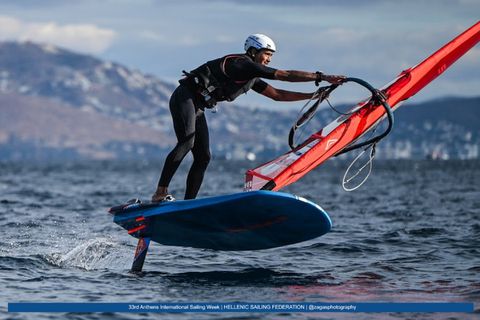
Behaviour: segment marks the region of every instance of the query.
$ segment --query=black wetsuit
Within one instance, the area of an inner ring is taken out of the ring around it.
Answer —
[[[169,106],[178,143],[166,158],[158,186],[167,187],[184,157],[191,151],[193,155],[193,163],[188,174],[185,195],[185,199],[194,199],[199,191],[206,170],[211,157],[209,145],[209,133],[204,111],[207,104],[194,85],[182,82],[171,95]],[[255,62],[246,55],[233,55],[210,61],[192,72],[208,64],[215,79],[223,79],[220,83],[220,88],[213,93],[217,101],[227,100],[231,101],[241,93],[248,91],[250,88],[259,93],[263,92],[268,84],[259,78],[273,79],[276,69],[271,68]],[[222,68],[216,68],[218,63],[222,64]],[[224,95],[225,92],[233,94]]]

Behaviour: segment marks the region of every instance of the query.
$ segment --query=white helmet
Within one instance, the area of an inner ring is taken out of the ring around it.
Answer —
[[[261,34],[252,34],[246,39],[244,47],[246,52],[247,51],[252,47],[253,47],[258,50],[265,49],[271,50],[271,51],[275,52],[276,48],[275,44],[272,39],[265,35]]]

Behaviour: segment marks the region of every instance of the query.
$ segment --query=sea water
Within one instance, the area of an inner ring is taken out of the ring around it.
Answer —
[[[141,276],[129,273],[137,240],[113,223],[106,209],[136,197],[148,200],[155,188],[162,162],[104,162],[70,163],[2,163],[0,173],[0,319],[151,319],[160,317],[154,313],[135,314],[131,313],[77,314],[47,313],[7,313],[7,302],[55,302],[196,303],[201,302],[234,303],[373,302],[473,302],[477,311],[472,314],[397,314],[269,313],[208,313],[160,314],[161,319],[181,318],[188,319],[339,319],[473,319],[479,317],[480,289],[480,161],[377,161],[368,182],[355,192],[345,192],[341,187],[341,179],[348,163],[333,161],[317,169],[285,190],[318,203],[330,214],[334,225],[331,232],[317,239],[286,247],[259,251],[231,252],[164,246],[152,243]],[[199,197],[239,192],[243,189],[243,172],[257,164],[250,162],[230,162],[213,160],[209,169]],[[178,199],[182,197],[188,164],[188,158],[172,182],[171,190]]]

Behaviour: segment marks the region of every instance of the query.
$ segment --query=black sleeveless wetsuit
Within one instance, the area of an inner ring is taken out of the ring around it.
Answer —
[[[191,151],[193,155],[193,163],[188,174],[185,195],[185,199],[194,199],[199,191],[206,170],[211,157],[209,145],[209,134],[204,109],[209,107],[194,85],[182,81],[173,93],[170,99],[169,106],[173,121],[174,129],[177,139],[177,144],[166,158],[158,186],[167,187],[184,157]],[[210,83],[214,83],[217,88],[210,94],[218,101],[233,101],[239,94],[247,92],[250,88],[259,93],[266,89],[267,83],[258,78],[273,79],[276,70],[255,62],[249,57],[245,55],[232,55],[210,61],[191,72],[191,74],[209,78]],[[203,71],[207,65],[207,71]]]

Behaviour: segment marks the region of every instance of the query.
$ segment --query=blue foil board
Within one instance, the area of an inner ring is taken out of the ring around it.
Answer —
[[[330,231],[332,224],[328,214],[318,205],[305,199],[285,193],[266,191],[254,191],[199,199],[157,203],[136,203],[114,207],[109,210],[114,216],[114,222],[127,230],[133,236],[137,238],[149,238],[153,241],[165,245],[201,248],[220,250],[257,250],[278,247],[305,241],[321,236]]]

